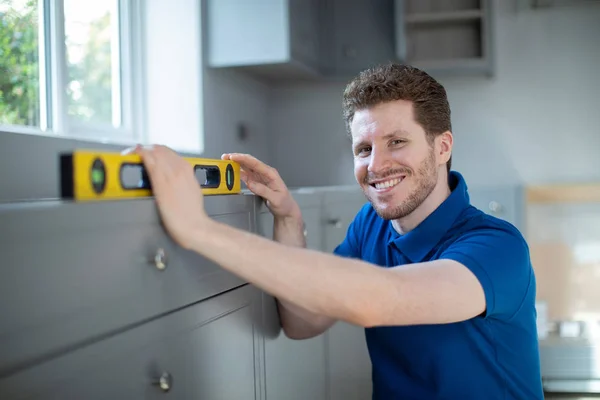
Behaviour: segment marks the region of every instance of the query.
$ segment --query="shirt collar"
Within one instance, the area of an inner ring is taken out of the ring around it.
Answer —
[[[388,242],[388,246],[393,245],[413,262],[421,262],[427,255],[440,241],[465,208],[470,204],[470,201],[465,180],[461,174],[455,171],[451,171],[449,175],[449,182],[451,193],[439,207],[435,210],[422,222],[417,227],[405,234],[401,235],[391,226],[391,221],[387,222],[390,224],[390,234]]]

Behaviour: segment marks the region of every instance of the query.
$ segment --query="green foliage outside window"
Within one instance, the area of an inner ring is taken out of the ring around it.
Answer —
[[[0,123],[34,126],[38,126],[40,122],[39,83],[38,27],[38,11],[37,0],[31,0],[23,2],[23,7],[17,10],[11,6],[12,0],[0,0]]]

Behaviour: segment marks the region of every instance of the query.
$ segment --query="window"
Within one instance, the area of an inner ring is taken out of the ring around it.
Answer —
[[[132,0],[0,0],[0,123],[4,131],[28,132],[106,141],[129,142],[140,141],[140,104],[134,103],[136,89],[141,83],[133,80],[136,75],[136,64],[131,52],[139,33],[131,23],[137,2]]]
[[[182,152],[200,154],[204,151],[202,80],[201,0],[0,0],[0,141],[7,132],[30,133],[107,144],[162,143]]]

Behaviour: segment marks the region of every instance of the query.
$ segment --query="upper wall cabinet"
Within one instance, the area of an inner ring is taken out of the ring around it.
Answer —
[[[395,60],[394,0],[207,0],[207,23],[208,66],[222,68],[237,68],[274,80],[311,79],[345,79],[376,63]]]
[[[424,69],[430,73],[443,75],[456,74],[474,74],[493,75],[493,53],[491,36],[492,8],[492,0],[395,0],[396,30],[396,48],[398,59]]]
[[[491,0],[206,0],[206,36],[208,66],[218,68],[236,68],[261,76],[271,81],[307,79],[346,81],[362,70],[377,64],[393,61],[407,62],[435,73],[491,73],[490,6]]]
[[[394,0],[321,0],[321,12],[325,27],[322,31],[321,44],[322,75],[327,78],[347,80],[361,71],[374,65],[397,60],[395,49],[395,37]]]
[[[271,78],[284,79],[314,77],[318,76],[320,68],[319,19],[319,0],[207,0],[207,16],[205,20],[207,25],[208,65],[212,67],[236,67]]]

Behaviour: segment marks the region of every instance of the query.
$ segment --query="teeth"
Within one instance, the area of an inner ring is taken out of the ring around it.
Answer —
[[[375,184],[376,189],[383,189],[395,186],[396,185],[402,180],[400,179],[393,179],[388,181],[380,182]]]

